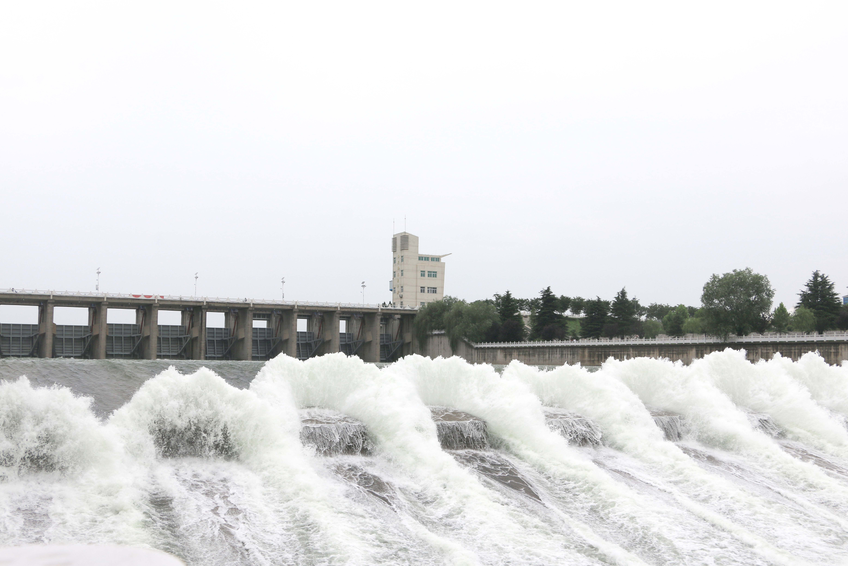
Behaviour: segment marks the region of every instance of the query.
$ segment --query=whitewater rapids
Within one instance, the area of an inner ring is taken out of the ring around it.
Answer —
[[[339,353],[303,361],[281,356],[266,363],[86,360],[0,360],[0,545],[106,543],[158,548],[192,565],[369,565],[373,564],[458,565],[739,565],[848,564],[848,365],[830,366],[815,354],[750,364],[741,351],[725,350],[686,366],[657,359],[610,360],[595,372],[573,365],[545,371],[515,362],[501,369],[450,359],[411,356],[381,368]]]

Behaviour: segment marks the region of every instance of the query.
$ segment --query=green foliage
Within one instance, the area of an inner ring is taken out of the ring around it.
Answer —
[[[651,303],[645,310],[645,314],[646,318],[652,318],[661,321],[674,307],[664,304]]]
[[[719,276],[714,274],[704,286],[701,300],[705,313],[707,329],[710,333],[725,337],[732,333],[742,336],[754,331],[763,332],[768,325],[774,291],[767,277],[753,272],[749,267]]]
[[[497,311],[491,302],[483,300],[470,303],[460,300],[453,303],[450,308],[444,315],[444,331],[448,338],[452,351],[456,351],[461,340],[466,340],[470,342],[483,342],[489,330],[498,320]]]
[[[496,341],[501,342],[522,342],[526,340],[527,330],[523,322],[517,322],[513,320],[509,320],[506,322],[501,324],[499,327]]]
[[[816,270],[799,295],[800,299],[797,306],[806,308],[812,311],[815,317],[815,330],[819,332],[835,328],[840,308],[840,300],[834,285],[827,276]]]
[[[519,301],[512,296],[508,289],[504,295],[495,295],[495,306],[498,314],[499,322],[496,326],[493,326],[494,331],[494,336],[487,336],[487,341],[508,342],[520,342],[525,340],[526,336],[526,330],[523,318],[520,313],[519,306]]]
[[[664,329],[662,323],[658,320],[650,318],[645,320],[643,324],[643,334],[645,338],[656,338],[660,334],[664,333]]]
[[[582,320],[581,327],[581,336],[588,338],[596,338],[602,336],[604,327],[607,323],[610,309],[610,303],[597,297],[595,300],[587,300],[584,307],[585,312],[585,316]]]
[[[560,300],[551,291],[550,286],[540,292],[538,307],[533,318],[533,324],[531,334],[531,339],[542,340],[562,339],[565,334],[565,318],[558,312]]]
[[[813,311],[803,306],[799,306],[794,311],[790,319],[790,330],[797,332],[814,332],[816,329],[816,318]]]
[[[580,337],[581,329],[581,321],[578,319],[572,318],[567,319],[566,334],[566,338],[572,338],[576,339]]]
[[[585,307],[586,301],[583,297],[572,297],[569,308],[572,314],[576,315],[580,315],[583,311]]]
[[[788,310],[782,301],[772,314],[771,321],[771,327],[774,331],[782,333],[786,332],[789,328],[791,316]]]
[[[689,312],[686,306],[681,304],[670,311],[663,319],[662,324],[666,334],[672,336],[682,336],[686,333],[684,329],[685,324],[689,318]]]
[[[687,318],[683,325],[683,334],[701,334],[705,333],[706,324],[703,318],[696,316],[691,316]]]
[[[836,318],[836,325],[837,329],[842,330],[848,330],[848,304],[841,306],[839,313]]]
[[[431,302],[420,308],[415,317],[413,328],[420,347],[424,348],[426,344],[429,334],[438,330],[445,330],[445,316],[454,304],[460,300],[451,296],[445,296],[442,300]]]
[[[639,304],[637,299],[630,300],[627,295],[626,289],[622,288],[617,294],[611,305],[610,312],[610,318],[611,328],[606,331],[610,336],[631,336],[637,333],[637,321],[638,323],[637,311]]]

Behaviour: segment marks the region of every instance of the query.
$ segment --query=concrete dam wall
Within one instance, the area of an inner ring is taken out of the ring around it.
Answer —
[[[451,349],[446,335],[440,334],[431,335],[421,354],[432,357],[457,355],[472,363],[485,363],[504,366],[514,360],[530,365],[544,366],[571,365],[579,363],[584,366],[599,366],[610,357],[621,360],[639,357],[663,358],[688,364],[713,352],[722,351],[728,348],[746,351],[746,358],[752,362],[772,359],[776,353],[796,361],[806,353],[817,352],[830,364],[837,365],[848,359],[848,332],[829,332],[824,334],[772,334],[738,337],[730,336],[726,342],[716,337],[700,335],[680,338],[671,337],[652,339],[608,339],[550,342],[534,342],[499,344],[472,344],[462,341],[454,353]]]

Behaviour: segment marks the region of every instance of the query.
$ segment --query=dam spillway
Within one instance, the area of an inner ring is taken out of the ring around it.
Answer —
[[[267,360],[281,353],[301,359],[337,352],[358,356],[368,362],[389,362],[412,352],[412,322],[416,310],[376,305],[185,297],[179,296],[9,290],[0,292],[0,305],[38,307],[37,324],[16,324],[0,322],[0,357],[19,357],[109,359]],[[86,309],[88,321],[87,325],[58,325],[54,323],[54,310],[59,307]],[[109,323],[109,309],[133,311],[135,323]],[[180,325],[159,325],[160,312],[179,313]],[[223,313],[223,327],[208,327],[206,316],[211,313]]]
[[[266,362],[132,360],[2,359],[0,365],[0,541],[7,546],[36,543],[100,543],[148,546],[172,553],[191,565],[244,564],[840,564],[848,560],[848,403],[848,367],[828,365],[817,355],[752,364],[740,353],[728,349],[687,366],[654,359],[610,360],[594,373],[575,365],[545,371],[515,362],[498,373],[491,366],[410,356],[381,368],[341,354],[299,360],[283,355]]]

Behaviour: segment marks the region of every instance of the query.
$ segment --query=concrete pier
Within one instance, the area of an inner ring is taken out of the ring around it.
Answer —
[[[38,307],[36,333],[27,329],[32,325],[7,325],[31,333],[33,348],[21,346],[21,330],[17,330],[15,348],[4,352],[0,335],[0,356],[23,356],[52,357],[56,355],[57,330],[54,321],[55,307],[71,307],[87,309],[88,325],[79,327],[62,326],[62,333],[81,337],[77,343],[80,351],[69,354],[70,348],[60,349],[59,355],[95,359],[115,357],[141,359],[174,358],[204,360],[209,359],[227,359],[240,360],[267,359],[280,353],[303,358],[343,351],[340,323],[346,321],[346,334],[354,334],[356,345],[346,343],[345,348],[368,362],[392,361],[414,350],[411,329],[416,309],[333,303],[315,303],[142,295],[97,294],[0,290],[0,305],[25,305]],[[109,309],[135,310],[135,324],[107,324]],[[159,314],[163,310],[180,312],[180,326],[159,325]],[[225,325],[220,328],[206,326],[209,312],[224,313]],[[306,322],[307,332],[298,332],[298,319]],[[264,321],[265,327],[254,327],[254,321]],[[385,347],[389,336],[398,338]],[[109,337],[109,327],[114,327],[115,336]]]

